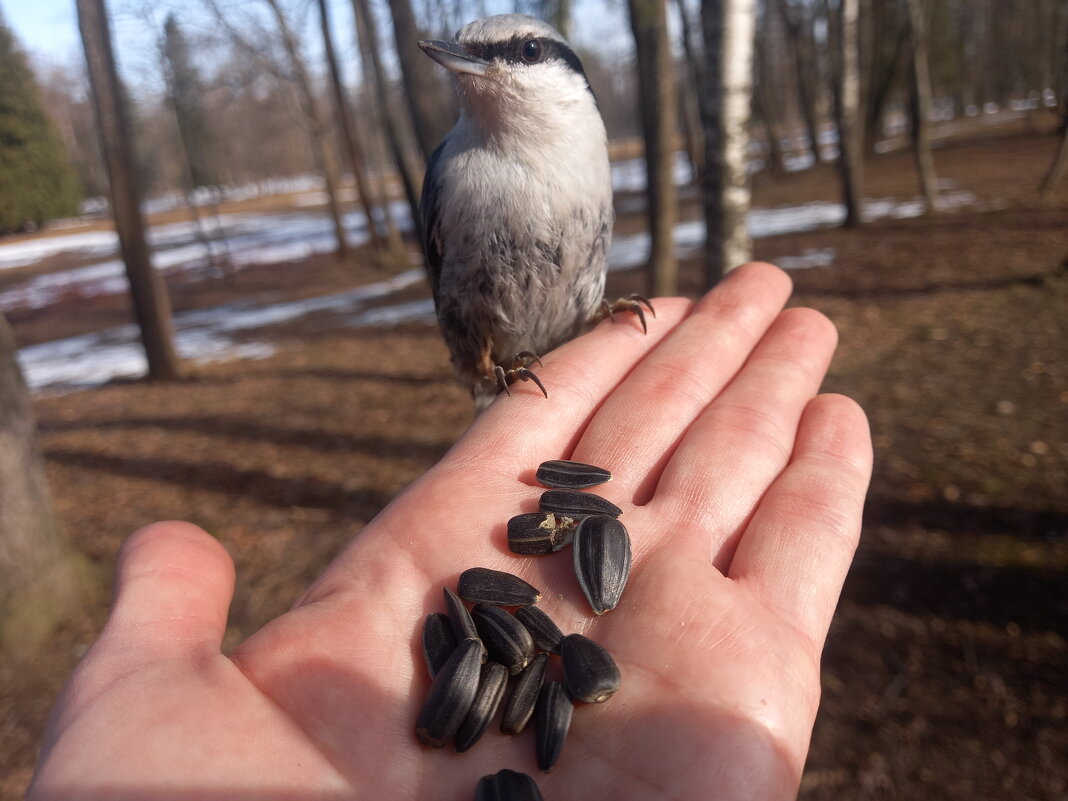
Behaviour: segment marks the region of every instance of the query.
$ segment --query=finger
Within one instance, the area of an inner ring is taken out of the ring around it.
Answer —
[[[738,535],[764,492],[788,462],[803,409],[818,391],[838,340],[834,325],[820,313],[795,307],[780,314],[736,377],[691,426],[661,475],[652,504],[677,529],[690,532],[704,550],[710,547],[714,564],[721,570],[727,570]]]
[[[137,531],[124,543],[119,553],[111,612],[101,640],[111,644],[122,640],[126,651],[146,661],[193,655],[205,651],[219,653],[234,587],[234,567],[231,558],[219,542],[198,527],[181,521],[152,524]]]
[[[604,494],[618,502],[645,503],[667,459],[684,432],[743,365],[754,347],[780,312],[791,291],[791,281],[784,272],[767,264],[753,263],[736,269],[698,304],[691,315],[676,328],[661,346],[647,356],[598,410],[573,454],[574,459],[598,464],[613,470],[613,484],[604,488]]]
[[[872,448],[866,417],[858,405],[846,397],[825,394],[812,400],[804,412],[792,461],[767,492],[740,540],[728,576],[746,585],[769,606],[777,610],[821,647],[860,536],[862,509],[872,470]]]

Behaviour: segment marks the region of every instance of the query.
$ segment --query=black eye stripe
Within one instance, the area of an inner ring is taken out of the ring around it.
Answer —
[[[508,40],[482,44],[467,44],[463,47],[471,53],[487,60],[500,60],[511,63],[523,64],[532,63],[530,59],[524,58],[524,47],[528,42],[536,41],[541,49],[541,57],[537,61],[545,62],[555,60],[563,62],[575,72],[585,78],[585,73],[578,57],[568,45],[551,38],[523,36],[518,36]]]

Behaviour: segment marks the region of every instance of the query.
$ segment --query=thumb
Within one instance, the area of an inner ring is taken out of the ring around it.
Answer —
[[[232,559],[220,543],[200,528],[184,522],[162,522],[142,528],[130,536],[119,551],[111,612],[101,637],[139,661],[150,661],[202,654],[206,649],[216,653],[220,650],[234,588],[234,568]]]

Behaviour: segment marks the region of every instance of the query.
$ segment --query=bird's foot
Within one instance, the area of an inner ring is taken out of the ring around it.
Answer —
[[[615,322],[614,313],[620,311],[629,311],[637,316],[641,324],[644,333],[647,333],[647,323],[645,315],[645,308],[656,318],[655,310],[649,300],[639,294],[632,294],[628,297],[618,299],[611,304],[607,299],[602,299],[600,308],[591,319],[591,323],[596,323],[608,318]]]
[[[509,385],[517,380],[530,381],[536,384],[547,398],[548,394],[543,384],[536,374],[530,370],[530,366],[535,363],[542,367],[541,359],[534,353],[530,351],[522,351],[514,356],[508,369],[499,364],[494,366],[494,373],[499,395],[501,391],[510,397]]]

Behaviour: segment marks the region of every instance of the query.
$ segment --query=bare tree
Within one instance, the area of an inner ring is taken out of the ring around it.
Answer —
[[[697,183],[703,185],[705,168],[704,137],[701,122],[698,88],[703,82],[701,65],[694,42],[694,26],[689,9],[685,0],[676,0],[681,27],[681,36],[686,65],[685,75],[679,80],[679,103],[683,118],[687,149]]]
[[[930,133],[931,99],[931,86],[929,69],[925,13],[922,0],[907,0],[909,16],[912,57],[912,67],[911,71],[912,85],[913,126],[912,133],[914,154],[928,211],[937,211],[942,208],[938,192],[936,174],[931,150]]]
[[[649,287],[653,295],[672,295],[678,292],[677,262],[674,254],[673,233],[678,216],[673,170],[676,141],[677,105],[674,66],[667,34],[667,18],[666,0],[628,0],[630,22],[635,42],[639,75],[640,110],[644,135],[647,178],[648,217],[651,242],[649,269]]]
[[[1068,168],[1068,79],[1062,87],[1060,138],[1054,159],[1040,186],[1040,197],[1047,202],[1052,199],[1059,184]],[[1064,66],[1068,67],[1068,36],[1065,37]],[[1068,22],[1068,13],[1064,21]]]
[[[704,189],[704,203],[706,227],[706,285],[712,286],[729,270],[751,259],[751,242],[746,225],[751,193],[747,170],[748,130],[752,92],[752,74],[755,9],[755,0],[705,0],[702,4],[702,22],[705,44],[705,80],[700,95],[706,146],[706,179]]]
[[[165,285],[151,263],[140,206],[140,192],[123,89],[117,74],[104,0],[77,0],[78,19],[87,63],[98,127],[108,173],[112,211],[131,292],[134,314],[140,328],[150,379],[168,380],[177,378],[180,371],[178,358],[174,346],[170,304]]]
[[[823,161],[822,153],[819,142],[819,119],[816,106],[815,90],[812,84],[812,44],[807,35],[808,28],[805,17],[808,12],[805,4],[796,4],[787,0],[774,0],[777,6],[785,28],[787,46],[793,65],[793,71],[797,89],[798,107],[805,129],[810,141],[812,153],[817,164]],[[771,20],[766,20],[764,24],[769,25]]]
[[[861,112],[859,43],[860,35],[859,0],[840,0],[837,25],[832,27],[837,31],[839,60],[838,73],[833,83],[834,88],[836,118],[839,138],[839,166],[843,190],[843,199],[846,210],[845,226],[858,226],[862,224],[863,150],[863,128]]]
[[[16,349],[14,338],[4,318],[0,314],[0,651],[22,657],[30,657],[58,622],[83,602],[94,583],[88,560],[65,538],[55,512],[45,476],[43,460],[37,447],[34,418],[27,388],[15,357]]]

